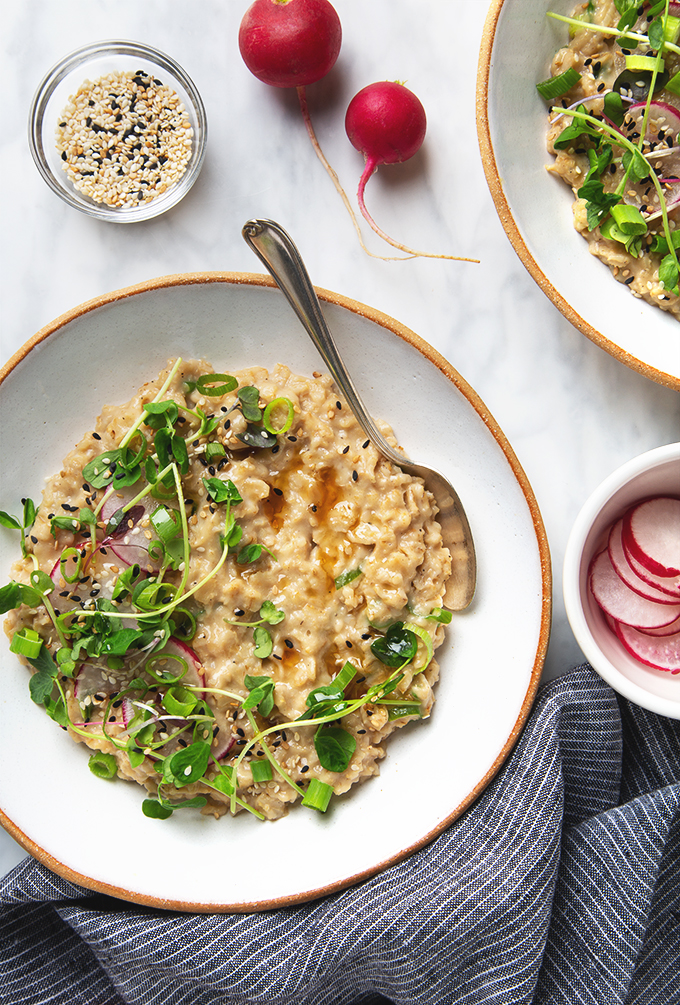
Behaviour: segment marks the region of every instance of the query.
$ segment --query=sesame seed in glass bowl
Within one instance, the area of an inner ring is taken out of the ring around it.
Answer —
[[[69,205],[98,219],[122,224],[150,219],[170,209],[184,197],[198,176],[204,158],[207,124],[202,99],[191,79],[173,59],[148,45],[131,41],[100,41],[76,50],[57,63],[42,80],[33,99],[29,121],[29,144],[36,166],[49,187]]]

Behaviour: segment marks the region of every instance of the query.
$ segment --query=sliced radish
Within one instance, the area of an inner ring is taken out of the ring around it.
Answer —
[[[658,628],[667,625],[680,615],[680,604],[660,604],[647,599],[632,591],[623,581],[614,568],[606,549],[594,557],[589,570],[589,583],[592,594],[602,610],[617,621],[639,628]]]
[[[628,563],[638,576],[645,582],[673,598],[680,601],[680,577],[664,577],[658,576],[651,572],[642,565],[629,550],[622,532],[622,542]]]
[[[641,596],[662,604],[671,604],[680,602],[680,596],[675,601],[669,593],[655,587],[648,583],[637,574],[629,562],[622,541],[623,517],[613,524],[609,536],[607,548],[612,565],[619,576],[628,587]]]
[[[639,661],[652,668],[676,674],[680,673],[680,632],[665,637],[653,637],[630,626],[619,623],[616,630],[617,634],[625,649]]]
[[[680,499],[667,496],[656,496],[640,503],[633,507],[624,515],[623,522],[622,538],[627,551],[645,568],[655,575],[663,577],[680,577]]]
[[[126,565],[138,564],[143,570],[154,571],[158,567],[149,554],[148,548],[152,536],[149,531],[147,517],[157,508],[158,503],[147,496],[140,502],[131,507],[129,511],[123,515],[115,529],[102,541],[100,547],[106,554],[110,549]],[[110,494],[102,506],[101,517],[109,524],[134,497],[136,493],[131,488]]]
[[[654,637],[662,637],[675,634],[675,633],[680,632],[680,617],[660,628],[647,628],[643,630],[641,629],[644,633]]]

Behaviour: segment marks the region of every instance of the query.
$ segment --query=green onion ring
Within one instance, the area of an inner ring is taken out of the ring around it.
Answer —
[[[265,408],[263,416],[263,424],[268,433],[275,435],[286,433],[291,427],[294,415],[294,408],[293,403],[287,398],[283,397],[279,397],[272,400]],[[274,428],[270,420],[274,409],[282,407],[286,407],[286,418],[283,425],[279,428]]]
[[[206,396],[216,397],[220,397],[234,390],[238,385],[238,381],[233,376],[222,373],[212,373],[200,376],[196,383],[196,389]]]
[[[67,547],[62,553],[60,560],[60,574],[66,583],[70,584],[74,583],[80,578],[82,567],[82,560],[79,550],[73,547]],[[75,571],[73,575],[69,577],[64,570],[64,562],[74,556],[77,558]]]
[[[127,469],[132,468],[141,463],[146,453],[148,444],[144,433],[138,428],[132,438],[139,436],[141,443],[140,447],[136,454],[129,457],[130,449],[127,445],[120,448],[119,460],[122,467]]]
[[[188,663],[184,658],[178,655],[170,653],[159,653],[150,657],[145,666],[145,670],[152,678],[155,682],[163,685],[170,684],[176,684],[185,676],[188,670]],[[173,660],[180,664],[182,668],[180,674],[176,676],[167,671],[156,672],[153,668],[155,663],[166,660]]]

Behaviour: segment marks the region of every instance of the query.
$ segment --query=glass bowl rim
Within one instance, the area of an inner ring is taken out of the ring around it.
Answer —
[[[197,178],[204,160],[207,136],[207,120],[204,104],[196,85],[180,64],[167,54],[147,44],[130,40],[109,39],[87,44],[70,52],[51,67],[40,81],[32,100],[29,115],[29,147],[38,171],[51,190],[72,207],[92,217],[109,222],[131,223],[153,218],[167,211],[184,197]],[[165,196],[150,201],[138,210],[134,209],[123,212],[81,198],[58,183],[45,155],[42,135],[44,115],[49,102],[59,84],[76,68],[87,63],[90,59],[107,54],[138,57],[151,60],[174,77],[190,97],[197,124],[194,140],[195,148],[186,171]]]

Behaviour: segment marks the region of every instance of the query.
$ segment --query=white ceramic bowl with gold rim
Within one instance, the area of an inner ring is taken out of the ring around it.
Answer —
[[[323,310],[358,389],[372,414],[391,423],[406,452],[444,472],[457,487],[472,526],[479,566],[477,595],[469,609],[454,616],[438,656],[442,672],[432,718],[391,736],[380,775],[337,799],[325,816],[298,806],[276,823],[262,823],[246,814],[216,820],[185,810],[162,822],[141,814],[142,789],[121,781],[103,782],[87,770],[88,750],[76,744],[29,699],[27,671],[10,652],[1,632],[3,728],[0,732],[0,820],[17,841],[54,871],[90,888],[136,902],[181,910],[244,911],[290,904],[320,896],[364,879],[425,845],[463,812],[487,785],[509,753],[527,717],[540,678],[550,627],[551,577],[547,540],[533,493],[509,443],[475,392],[449,363],[416,334],[389,317],[353,300],[320,290]],[[42,330],[0,370],[0,509],[14,513],[22,495],[38,500],[43,482],[92,423],[104,404],[125,402],[148,377],[156,376],[169,357],[207,358],[219,372],[281,362],[303,375],[324,369],[322,362],[280,291],[268,277],[249,274],[208,273],[166,277],[109,294],[74,309]],[[5,582],[19,548],[15,533],[0,527],[0,575]],[[273,862],[273,867],[247,868],[247,862]]]
[[[535,84],[548,77],[554,52],[568,41],[567,26],[546,16],[547,11],[570,15],[577,0],[492,0],[485,24],[479,60],[477,88],[477,116],[478,136],[485,174],[499,217],[515,251],[541,289],[576,328],[619,361],[661,384],[680,389],[680,323],[666,313],[637,298],[612,277],[607,266],[590,254],[587,243],[573,228],[571,188],[545,170],[551,159],[546,149],[547,107],[536,91]]]

